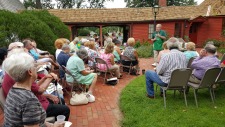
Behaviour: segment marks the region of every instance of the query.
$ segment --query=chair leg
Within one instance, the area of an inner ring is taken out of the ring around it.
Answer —
[[[166,101],[165,90],[163,88],[163,92],[164,104],[165,109],[166,107]]]
[[[214,88],[212,90],[213,94],[214,102],[215,100],[215,95]]]
[[[196,93],[196,89],[194,89],[194,94],[196,106],[198,109],[198,105]]]
[[[185,104],[187,108],[187,102],[186,93],[184,89],[184,93],[183,91],[184,94]]]
[[[105,72],[104,81],[105,84],[106,82],[106,78],[107,72]]]
[[[212,88],[209,88],[211,98],[213,103],[214,103],[214,96],[213,98]]]

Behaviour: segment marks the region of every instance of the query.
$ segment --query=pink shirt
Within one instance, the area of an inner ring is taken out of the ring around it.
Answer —
[[[112,64],[111,63],[111,59],[110,58],[114,55],[111,53],[108,54],[104,53],[100,55],[100,58],[104,60],[108,65],[109,68],[111,68]],[[102,64],[98,64],[98,68],[101,70],[107,70],[107,69],[106,65]]]

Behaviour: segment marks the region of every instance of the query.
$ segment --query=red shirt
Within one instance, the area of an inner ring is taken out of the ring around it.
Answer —
[[[225,64],[225,59],[223,62],[224,66]]]
[[[40,87],[36,84],[36,82],[34,82],[33,84],[32,82],[31,90],[35,95],[38,99],[40,103],[41,103],[43,108],[44,108],[46,111],[49,104],[49,102],[46,97],[42,95],[43,94],[38,92],[38,91]],[[6,98],[9,91],[15,83],[15,81],[6,73],[5,72],[4,78],[2,83],[3,93],[4,91],[4,95]]]

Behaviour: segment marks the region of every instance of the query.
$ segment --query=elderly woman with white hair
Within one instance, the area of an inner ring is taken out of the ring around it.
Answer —
[[[32,83],[36,80],[37,76],[37,74],[34,60],[29,54],[22,52],[23,53],[13,54],[11,56],[7,57],[3,63],[3,66],[5,70],[13,79],[16,83],[14,85],[10,90],[7,96],[6,101],[4,112],[4,126],[35,126],[45,126],[50,127],[55,125],[56,126],[63,126],[62,124],[56,123],[54,125],[45,121],[46,116],[46,112],[45,111],[42,107],[36,96],[35,96],[31,90]]]
[[[74,77],[76,81],[81,84],[85,85],[90,86],[89,89],[88,93],[93,95],[93,93],[97,78],[97,74],[92,71],[86,71],[85,68],[84,61],[82,61],[88,57],[88,54],[86,50],[85,49],[81,49],[76,52],[76,55],[71,56],[67,62],[67,66],[66,66],[68,70],[72,73],[73,77],[70,77],[72,76],[66,74],[66,81],[69,83],[73,83],[74,81],[74,79],[72,78]]]
[[[175,69],[184,68],[186,68],[187,64],[186,63],[186,59],[185,55],[181,52],[179,50],[179,40],[173,37],[167,41],[167,46],[170,51],[170,52],[162,56],[162,57],[158,65],[157,64],[156,72],[154,71],[149,70],[145,72],[146,81],[147,95],[145,95],[149,98],[154,98],[154,87],[153,83],[156,83],[161,86],[167,86],[170,80],[171,74]],[[161,93],[160,96],[164,95],[163,94],[161,89]]]

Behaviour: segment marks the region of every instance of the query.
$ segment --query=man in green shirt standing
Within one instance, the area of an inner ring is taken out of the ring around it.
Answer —
[[[151,41],[152,39],[153,43],[153,47],[154,59],[154,64],[153,62],[152,66],[156,66],[157,64],[157,58],[160,51],[163,50],[162,45],[164,42],[166,38],[166,34],[164,30],[161,30],[162,26],[161,24],[157,24],[156,27],[156,31],[153,33]]]

